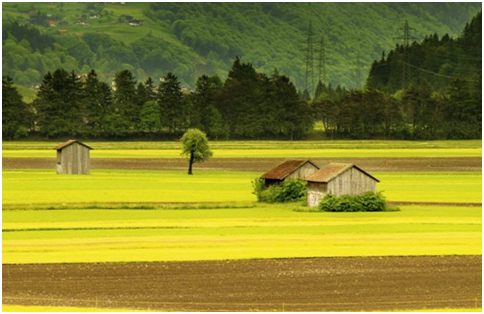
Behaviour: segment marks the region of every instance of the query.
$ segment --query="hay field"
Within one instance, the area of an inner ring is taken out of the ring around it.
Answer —
[[[309,141],[299,142],[277,141],[227,141],[211,142],[211,146],[214,152],[214,158],[303,158],[342,157],[385,157],[389,158],[398,157],[477,157],[482,156],[482,141],[475,140],[467,141],[440,141],[430,142],[388,141]],[[86,142],[94,148],[92,158],[180,158],[181,145],[179,142]],[[2,144],[2,157],[17,158],[44,158],[56,156],[52,149],[60,142],[7,142]]]
[[[132,203],[136,204],[151,203],[235,202],[252,202],[256,200],[252,193],[251,181],[262,174],[259,172],[245,172],[196,170],[193,176],[186,175],[186,171],[93,170],[90,176],[59,176],[52,170],[4,170],[2,174],[3,188],[2,200],[4,205],[27,204],[112,203]],[[481,190],[482,174],[478,172],[413,172],[381,173],[375,172],[374,175],[382,181],[377,188],[383,192],[390,201],[434,202],[448,203],[481,203]]]

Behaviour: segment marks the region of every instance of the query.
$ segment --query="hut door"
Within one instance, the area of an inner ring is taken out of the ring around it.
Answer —
[[[308,205],[309,207],[313,207],[317,206],[320,200],[321,196],[318,194],[313,193],[309,193],[308,196]]]

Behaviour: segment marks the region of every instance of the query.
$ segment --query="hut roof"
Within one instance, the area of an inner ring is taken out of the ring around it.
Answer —
[[[93,148],[77,140],[69,140],[55,147],[54,149],[59,150],[60,150],[74,143],[77,143],[91,150],[93,150]]]
[[[306,181],[315,182],[327,183],[346,171],[354,167],[368,176],[374,180],[380,182],[379,180],[368,173],[354,164],[334,163],[330,163],[329,165],[323,168],[311,175],[306,178]]]
[[[287,160],[285,161],[262,175],[261,178],[265,179],[282,180],[289,175],[307,163],[311,164],[318,169],[320,168],[309,160]]]

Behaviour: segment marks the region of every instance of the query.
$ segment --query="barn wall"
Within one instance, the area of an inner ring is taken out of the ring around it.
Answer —
[[[284,179],[304,179],[308,176],[314,173],[319,170],[318,168],[309,163],[306,163],[295,171],[293,172]]]
[[[327,184],[325,183],[313,182],[308,182],[307,189],[307,204],[309,207],[313,207],[317,206],[326,193],[327,189]]]
[[[376,184],[377,182],[356,168],[351,168],[346,171],[327,183],[313,182],[308,182],[307,191],[307,206],[312,207],[317,206],[326,193],[330,193],[334,195],[339,196],[347,194],[352,195],[362,194],[368,191],[376,192]]]
[[[377,182],[356,168],[352,168],[351,171],[352,178],[351,183],[351,194],[354,195],[358,194],[362,194],[369,191],[376,192],[376,184]]]
[[[90,153],[89,149],[83,146],[76,143],[75,143],[63,148],[61,151],[61,172],[59,173],[66,174],[90,174],[90,163],[89,159]]]
[[[329,182],[328,183],[328,187],[327,191],[332,194],[338,196],[340,196],[346,194],[352,194],[351,186],[353,185],[351,184],[352,178],[352,173],[351,169],[348,169],[348,170],[338,176]]]
[[[61,174],[63,173],[62,166],[62,155],[60,150],[57,150],[56,159],[56,170],[57,174]]]

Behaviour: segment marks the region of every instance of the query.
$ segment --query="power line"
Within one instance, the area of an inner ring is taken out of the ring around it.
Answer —
[[[362,69],[361,54],[359,50],[358,52],[356,62],[356,88],[358,89],[362,87]]]
[[[319,55],[319,79],[318,83],[320,81],[324,84],[326,84],[326,65],[327,51],[324,38],[323,35],[320,40]]]
[[[455,80],[458,79],[463,79],[461,78],[445,75],[428,70],[418,67],[409,63],[403,62],[408,66],[414,68],[426,73],[432,74],[437,76],[446,78]],[[469,81],[473,82],[477,82],[479,81],[473,80],[466,80]]]
[[[402,41],[403,39],[404,67],[403,65],[402,76],[402,85],[403,89],[406,89],[407,87],[410,75],[410,71],[409,67],[404,64],[408,63],[408,50],[410,42],[411,39],[415,40],[416,38],[412,36],[411,35],[411,31],[415,31],[415,29],[410,27],[407,20],[402,27],[397,30],[402,30],[403,32],[403,36],[395,38]]]
[[[308,95],[312,95],[314,88],[314,75],[313,62],[314,54],[313,39],[314,35],[313,31],[312,24],[313,23],[309,22],[308,31],[307,30],[306,52],[306,56],[305,61],[306,65],[305,86],[305,90],[310,94]]]

